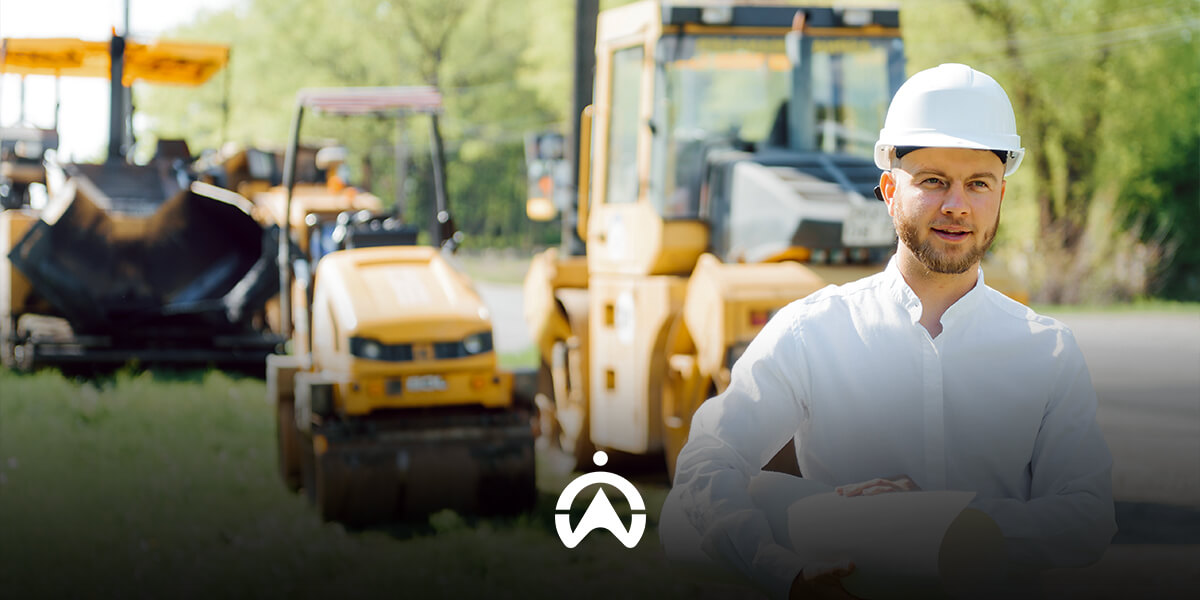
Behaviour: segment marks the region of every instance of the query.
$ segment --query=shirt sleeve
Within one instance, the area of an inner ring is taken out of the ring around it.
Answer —
[[[1040,569],[1084,566],[1095,562],[1101,557],[1116,531],[1111,477],[1112,457],[1096,422],[1097,399],[1084,359],[1072,334],[1064,328],[1056,357],[1060,366],[1034,445],[1029,468],[1031,478],[1030,499],[977,499],[972,505],[993,517],[1004,535],[1010,560],[1021,565]]]
[[[709,557],[750,578],[773,597],[786,598],[792,582],[803,566],[800,557],[777,542],[762,511],[755,506],[749,492],[750,479],[761,472],[761,467],[795,435],[803,415],[796,379],[807,377],[792,324],[791,310],[784,310],[771,320],[753,341],[732,369],[730,385],[725,392],[703,403],[693,417],[688,441],[678,458],[674,483],[684,516],[701,536],[701,547]]]

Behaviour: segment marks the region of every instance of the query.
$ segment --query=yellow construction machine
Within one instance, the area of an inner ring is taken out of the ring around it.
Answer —
[[[885,206],[873,193],[880,174],[872,159],[873,144],[891,98],[906,76],[898,10],[644,1],[599,13],[596,30],[594,103],[581,111],[577,231],[587,247],[579,256],[553,248],[535,257],[524,281],[525,314],[541,358],[538,396],[543,435],[586,468],[593,445],[639,455],[664,453],[671,472],[697,406],[728,386],[730,367],[777,309],[826,285],[845,282],[879,271],[895,248],[895,233]],[[778,458],[795,462],[785,449]],[[548,212],[530,209],[531,219]]]
[[[282,281],[285,328],[291,322],[291,354],[268,357],[268,398],[276,406],[279,469],[289,489],[304,489],[324,519],[360,524],[420,516],[444,508],[475,513],[509,512],[527,509],[535,499],[532,394],[518,394],[514,374],[498,369],[489,312],[468,279],[444,257],[458,238],[434,239],[432,246],[415,246],[416,228],[395,223],[395,217],[363,211],[343,212],[341,218],[314,209],[328,192],[296,187],[293,172],[301,118],[306,109],[334,115],[357,114],[434,113],[440,109],[440,95],[432,87],[303,90],[298,97],[295,125],[284,166],[283,183],[276,196],[290,244],[280,245]]]
[[[159,140],[157,155],[147,165],[128,162],[131,117],[124,86],[136,82],[187,85],[202,84],[227,63],[229,48],[223,45],[165,42],[142,44],[114,35],[109,43],[67,39],[4,39],[0,51],[0,72],[27,75],[102,77],[111,79],[109,158],[102,164],[63,163],[42,154],[57,138],[45,131],[12,144],[4,143],[3,174],[25,173],[19,183],[45,183],[48,199],[44,207],[29,206],[27,188],[9,196],[0,220],[0,330],[0,357],[6,365],[28,370],[45,365],[90,369],[100,364],[119,365],[129,362],[214,365],[260,369],[268,353],[283,340],[264,324],[264,305],[278,290],[275,254],[277,233],[253,220],[250,203],[230,192],[198,182],[189,167],[191,155],[183,141]]]

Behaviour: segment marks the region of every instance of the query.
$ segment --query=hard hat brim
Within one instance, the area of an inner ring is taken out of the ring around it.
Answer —
[[[1016,171],[1023,159],[1024,149],[1020,147],[1018,138],[1015,144],[1010,140],[983,140],[983,142],[994,141],[994,144],[960,138],[934,132],[924,132],[920,133],[910,133],[900,136],[904,143],[888,143],[883,135],[875,145],[874,152],[874,160],[877,167],[884,171],[892,169],[896,146],[909,146],[921,148],[957,148],[977,150],[1007,152],[1009,157],[1005,164],[1005,177],[1010,176]]]

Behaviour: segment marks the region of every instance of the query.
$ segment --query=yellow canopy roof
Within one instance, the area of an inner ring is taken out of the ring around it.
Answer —
[[[160,84],[197,85],[204,83],[227,64],[229,56],[229,46],[220,44],[162,41],[147,44],[126,41],[123,85],[129,85],[137,81]],[[68,38],[5,38],[0,46],[0,72],[5,73],[110,78],[109,42],[97,42]]]

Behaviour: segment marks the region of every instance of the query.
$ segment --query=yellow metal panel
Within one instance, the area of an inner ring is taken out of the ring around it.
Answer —
[[[464,276],[451,267],[435,248],[415,246],[391,246],[338,251],[325,256],[318,265],[313,308],[314,369],[334,374],[342,381],[338,388],[338,406],[345,414],[364,415],[381,408],[463,405],[508,406],[512,403],[512,378],[497,371],[494,351],[468,357],[437,359],[432,356],[434,342],[457,342],[469,335],[491,331],[491,324],[483,303]],[[377,361],[349,355],[350,337],[363,337],[387,344],[412,344],[414,361]],[[430,388],[415,391],[410,381],[415,376],[438,384]]]
[[[339,409],[348,415],[364,415],[376,410],[448,406],[476,405],[491,408],[499,408],[511,405],[513,378],[511,373],[498,372],[490,368],[448,372],[428,369],[353,379],[338,386]],[[445,384],[444,390],[412,391],[408,389],[409,377],[439,376]],[[388,393],[388,382],[400,382],[395,386],[399,393]]]
[[[664,220],[662,227],[662,250],[648,271],[653,274],[684,273],[693,269],[697,259],[707,248],[709,240],[709,230],[707,225],[699,221],[681,220]]]
[[[825,281],[805,266],[793,262],[762,264],[723,264],[713,255],[705,254],[700,259],[689,283],[683,318],[696,346],[700,372],[712,377],[725,367],[725,353],[730,344],[737,342],[748,342],[762,327],[751,323],[750,311],[771,311],[776,310],[825,286]]]
[[[586,256],[575,256],[557,257],[557,249],[553,249],[556,255],[555,268],[553,280],[554,289],[567,288],[586,288],[588,279],[588,266]]]
[[[629,204],[608,204],[596,205],[589,229],[588,249],[589,269],[594,272],[634,274],[638,275],[681,274],[689,272],[708,244],[708,227],[699,221],[681,220],[664,220],[647,201]]]
[[[126,86],[138,81],[158,84],[199,85],[207,81],[227,64],[230,48],[226,45],[188,42],[165,41],[161,40],[150,44],[128,43],[125,50],[125,64],[122,78]]]
[[[610,47],[615,44],[627,45],[631,39],[646,39],[657,38],[661,29],[661,10],[658,1],[642,1],[603,11],[599,15],[597,21],[597,47]]]
[[[380,341],[391,343],[413,340],[430,341],[450,341],[491,329],[490,319],[485,305],[464,276],[447,263],[436,249],[417,246],[389,246],[338,251],[324,257],[318,265],[317,286],[327,279],[334,310],[342,337],[357,335],[368,337],[380,336]]]
[[[570,325],[559,307],[557,291],[563,289],[583,289],[587,287],[587,257],[560,257],[557,248],[551,248],[535,256],[532,260],[523,285],[523,314],[534,342],[545,362],[549,365],[553,345],[558,341],[568,339],[572,334]]]
[[[589,402],[590,433],[595,444],[633,453],[648,453],[662,448],[662,389],[666,381],[666,352],[667,334],[683,302],[687,279],[672,276],[634,277],[594,275],[590,285],[589,366],[591,370]]]
[[[30,283],[19,270],[15,269],[7,257],[13,246],[23,238],[28,231],[38,220],[37,214],[28,209],[0,211],[0,319],[7,319],[10,314],[21,311],[26,305],[32,292]]]
[[[138,81],[158,84],[201,85],[228,63],[229,49],[227,45],[189,42],[160,41],[149,44],[127,41],[125,49],[125,62],[123,70],[123,84],[128,85]],[[20,74],[106,78],[110,78],[110,43],[67,38],[6,38],[3,42],[0,72]]]
[[[578,161],[577,222],[575,230],[582,240],[587,238],[587,221],[591,187],[592,135],[594,106],[589,104],[582,110],[580,119],[580,137],[577,150]]]
[[[0,52],[3,56],[0,72],[30,75],[74,76],[79,77],[109,77],[109,42],[91,42],[78,39],[64,38],[5,38]]]

